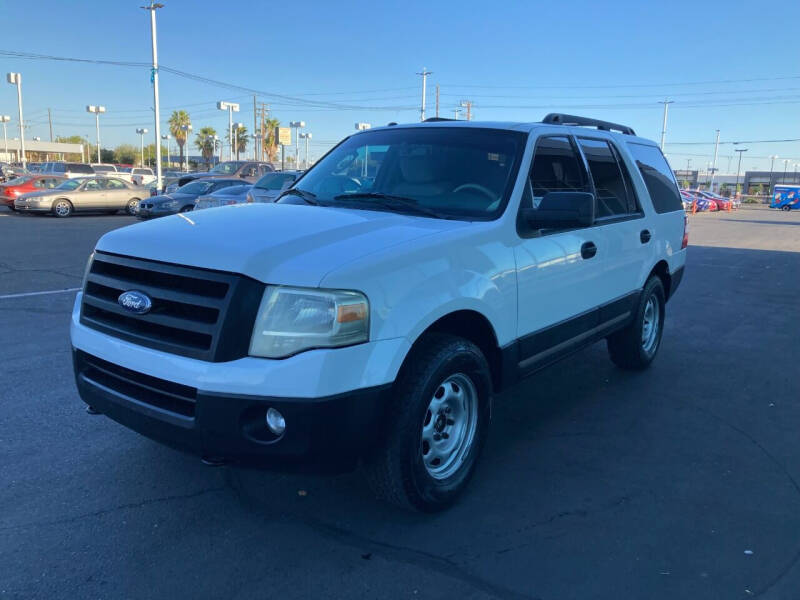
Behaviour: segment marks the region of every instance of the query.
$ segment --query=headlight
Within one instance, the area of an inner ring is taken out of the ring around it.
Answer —
[[[160,207],[163,208],[168,209],[177,208],[178,204],[179,204],[177,200],[170,200],[162,203],[161,203]]]
[[[284,358],[312,348],[326,348],[346,346],[366,342],[369,336],[369,308],[367,298],[360,292],[276,286],[267,286],[258,310],[249,350],[249,355],[270,358]]]

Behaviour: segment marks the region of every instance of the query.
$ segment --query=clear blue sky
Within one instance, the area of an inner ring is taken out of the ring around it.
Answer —
[[[162,0],[166,6],[158,12],[159,52],[161,65],[263,92],[258,99],[271,104],[273,114],[283,122],[303,119],[314,138],[313,157],[352,131],[356,120],[379,124],[415,121],[419,118],[420,78],[414,73],[429,68],[428,116],[433,115],[434,85],[440,84],[442,116],[450,116],[459,99],[472,99],[474,119],[539,121],[546,112],[565,111],[633,125],[639,135],[659,139],[663,97],[675,100],[670,109],[666,151],[675,168],[706,166],[711,157],[715,129],[720,129],[722,141],[800,138],[800,63],[788,24],[800,22],[800,1],[778,0],[764,12],[745,2],[611,2],[576,2],[396,1],[214,2],[202,0]],[[46,108],[53,108],[55,135],[81,134],[94,141],[94,118],[85,112],[86,103],[104,104],[109,112],[100,119],[104,146],[138,142],[135,127],[152,129],[150,69],[0,57],[4,70],[21,71],[28,133],[48,139]],[[149,15],[139,7],[145,0],[84,1],[80,2],[0,0],[4,28],[0,49],[70,57],[136,61],[150,61]],[[186,79],[161,71],[162,122],[179,106],[190,112],[195,130],[207,124],[226,132],[227,115],[214,109],[220,99],[242,102],[239,118],[252,130],[252,94]],[[769,168],[767,156],[778,153],[777,170],[785,157],[800,164],[800,142],[774,144],[749,144],[742,168]],[[16,99],[13,85],[0,85],[0,112],[12,115],[11,132],[16,128]],[[734,147],[722,145],[718,166],[725,172]],[[671,145],[677,142],[703,142],[707,145]]]

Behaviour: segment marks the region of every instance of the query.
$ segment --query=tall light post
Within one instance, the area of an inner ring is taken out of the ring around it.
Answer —
[[[163,8],[163,4],[157,3],[150,0],[150,5],[140,7],[150,12],[152,55],[152,59],[151,82],[153,83],[154,101],[154,130],[156,162],[156,189],[161,189],[162,185],[161,154],[161,148],[159,88],[158,55],[157,48],[156,16],[156,12],[159,8]]]
[[[253,141],[253,152],[254,160],[257,161],[258,159],[258,152],[259,142],[261,138],[261,134],[253,133],[249,135]]]
[[[290,128],[295,128],[295,168],[298,168],[299,156],[299,130],[305,127],[306,125],[304,121],[294,121],[289,123]]]
[[[790,161],[789,159],[784,159],[784,172],[782,180],[782,184],[786,184],[786,176],[788,165]]]
[[[709,191],[714,192],[714,182],[715,174],[717,171],[717,165],[718,151],[720,135],[720,131],[718,128],[716,131],[716,137],[714,151],[713,163],[710,170],[711,174],[710,182],[709,187]]]
[[[229,115],[229,141],[231,144],[230,149],[229,160],[233,160],[233,129],[232,112],[239,112],[239,104],[225,101],[217,101],[217,108],[220,110],[227,110]]]
[[[238,122],[234,124],[233,133],[234,133],[233,142],[235,150],[235,157],[238,162],[239,158],[238,134],[238,133],[244,126],[242,122]]]
[[[144,135],[148,133],[149,130],[145,128],[137,128],[135,132],[141,136],[141,155],[140,160],[141,166],[144,166],[144,142],[143,144]]]
[[[97,162],[101,164],[101,145],[100,138],[99,119],[99,115],[106,112],[106,108],[104,106],[96,105],[87,105],[86,110],[88,113],[92,113],[95,115],[96,123],[96,133],[97,155]]]
[[[664,104],[663,121],[662,131],[661,135],[660,148],[662,152],[664,151],[665,139],[667,126],[668,108],[669,104],[673,103],[675,101],[666,100],[664,101],[658,102]]]
[[[171,156],[170,147],[170,141],[172,136],[168,134],[163,134],[165,135],[160,135],[161,139],[166,140],[167,144],[167,165],[169,169],[170,163],[170,154]]]
[[[422,93],[421,100],[420,117],[420,121],[425,121],[426,99],[426,87],[427,77],[433,73],[429,71],[424,67],[422,71],[416,74],[422,77]]]
[[[3,126],[4,140],[4,156],[5,160],[10,160],[8,154],[7,124],[11,118],[9,115],[0,115],[0,123],[1,121]]]
[[[305,139],[305,169],[308,169],[309,163],[309,140],[312,139],[312,135],[309,131],[304,133],[300,133],[299,136],[301,139]],[[296,168],[300,168],[297,165]]]
[[[735,191],[735,195],[739,195],[739,180],[741,164],[742,157],[742,153],[747,151],[747,149],[734,149],[738,154],[738,161],[736,181]]]
[[[7,80],[9,84],[16,85],[17,89],[18,105],[20,148],[22,166],[25,168],[26,164],[24,137],[23,103],[22,101],[21,86],[21,74],[18,73],[11,72],[7,74]]]
[[[185,169],[188,173],[189,167],[188,153],[189,143],[189,136],[192,129],[192,125],[190,124],[180,125],[180,129],[186,133],[184,133],[185,163]]]
[[[774,162],[778,157],[778,155],[770,155],[769,157],[771,161],[770,170],[769,182],[768,189],[770,194],[772,193],[773,183],[772,185],[773,180]]]

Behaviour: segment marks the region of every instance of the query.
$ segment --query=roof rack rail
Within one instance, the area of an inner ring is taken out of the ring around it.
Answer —
[[[636,135],[634,131],[631,127],[610,122],[567,114],[559,113],[550,113],[545,116],[541,123],[552,124],[567,125],[588,126],[595,127],[600,130],[609,131],[616,131],[628,135]]]
[[[440,117],[431,117],[424,119],[423,123],[424,122],[436,122],[453,121],[457,119],[455,119]]]

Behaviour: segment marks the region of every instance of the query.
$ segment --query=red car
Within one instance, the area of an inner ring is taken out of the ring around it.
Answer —
[[[14,211],[14,202],[17,197],[26,193],[35,192],[54,188],[64,181],[64,177],[49,175],[43,175],[29,174],[18,177],[0,185],[0,200],[8,207]]]

